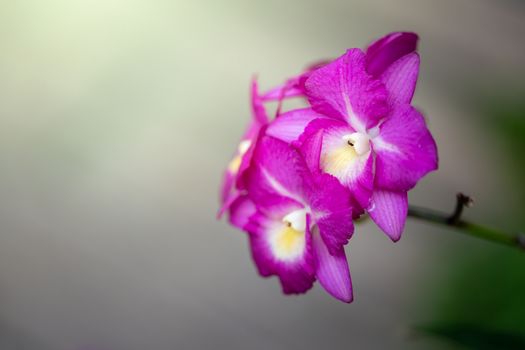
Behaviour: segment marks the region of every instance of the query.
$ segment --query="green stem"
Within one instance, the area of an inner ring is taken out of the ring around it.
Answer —
[[[458,194],[456,209],[452,215],[434,210],[415,206],[409,206],[408,212],[408,216],[436,224],[449,227],[456,229],[465,234],[497,243],[525,250],[525,235],[518,233],[509,233],[499,230],[468,222],[461,219],[461,214],[464,207],[469,207],[472,203],[471,198],[462,194]]]

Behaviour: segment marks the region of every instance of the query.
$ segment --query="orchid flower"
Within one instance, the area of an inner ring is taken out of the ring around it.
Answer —
[[[246,222],[247,216],[244,210],[250,206],[245,197],[245,193],[244,175],[251,161],[254,146],[260,131],[262,127],[268,124],[269,120],[261,98],[258,92],[258,87],[256,79],[252,79],[251,92],[252,116],[249,125],[240,142],[233,158],[229,163],[224,173],[221,189],[221,207],[218,214],[218,218],[222,216],[224,212],[229,211],[230,217],[230,221],[233,225],[242,229]]]
[[[252,81],[251,98],[253,115],[233,159],[225,171],[221,191],[221,208],[218,215],[228,212],[230,222],[248,234],[253,259],[260,274],[265,277],[277,276],[285,294],[306,293],[317,280],[330,295],[344,302],[353,301],[353,291],[345,249],[354,231],[353,220],[367,212],[374,222],[394,241],[399,240],[403,231],[407,215],[461,231],[465,234],[525,250],[525,236],[520,233],[510,233],[461,220],[462,210],[473,202],[469,196],[458,193],[456,207],[452,215],[427,208],[408,206],[407,192],[415,186],[421,178],[438,167],[437,147],[421,113],[411,105],[419,71],[419,57],[416,51],[418,36],[413,33],[400,32],[390,34],[372,43],[366,50],[350,49],[337,59],[312,66],[278,86],[259,96],[256,80]],[[309,103],[309,107],[281,113],[282,101],[293,97],[302,97]],[[269,101],[278,101],[276,118],[270,122],[264,104]]]
[[[437,168],[437,148],[421,114],[411,104],[419,71],[419,55],[415,52],[418,38],[414,33],[392,33],[371,44],[366,51],[351,49],[337,59],[315,65],[260,96],[254,79],[252,86],[252,119],[233,159],[225,172],[222,189],[220,214],[227,211],[232,224],[248,233],[253,258],[261,276],[278,276],[285,294],[305,293],[317,279],[329,294],[345,303],[353,300],[351,280],[344,248],[353,234],[353,220],[366,212],[392,240],[397,241],[403,231],[408,209],[407,193],[427,173]],[[280,113],[282,100],[293,97],[305,97],[310,107]],[[264,104],[268,101],[279,101],[277,117],[270,122]]]
[[[359,49],[350,49],[341,57],[311,73],[305,83],[305,94],[312,108],[294,110],[283,114],[268,128],[268,134],[294,144],[301,148],[304,153],[310,153],[308,138],[317,136],[321,131],[323,139],[319,162],[319,170],[334,175],[350,190],[362,211],[366,210],[379,227],[395,242],[399,239],[404,228],[408,207],[407,192],[427,173],[437,168],[437,153],[436,146],[421,114],[410,105],[417,79],[419,66],[419,56],[414,52],[405,53],[412,50],[414,40],[407,39],[406,35],[391,35],[370,46],[368,55]]]
[[[304,293],[312,287],[313,283],[317,278],[327,292],[338,299],[349,303],[352,299],[352,291],[348,265],[343,247],[347,242],[353,232],[352,211],[349,192],[330,174],[311,173],[307,164],[308,160],[289,144],[269,136],[262,136],[255,147],[251,167],[247,174],[248,192],[251,201],[255,204],[256,210],[245,227],[249,234],[253,258],[262,276],[275,275],[279,277],[284,293],[289,294]],[[319,149],[321,144],[317,142]]]

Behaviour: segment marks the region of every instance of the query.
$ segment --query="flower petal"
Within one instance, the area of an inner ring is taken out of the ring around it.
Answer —
[[[316,173],[320,172],[320,160],[324,135],[325,131],[338,130],[338,129],[349,130],[353,130],[345,123],[338,120],[327,118],[318,118],[309,123],[300,137],[297,142],[293,143],[301,152],[311,172]]]
[[[247,195],[243,195],[237,197],[231,204],[229,210],[229,220],[232,225],[242,230],[244,230],[248,224],[250,217],[256,213],[256,209],[255,205]]]
[[[349,190],[340,184],[336,178],[328,174],[319,174],[313,177],[314,183],[311,189],[307,191],[308,202],[311,208],[313,216],[313,220],[317,225],[321,235],[331,254],[337,253],[348,241],[352,235],[354,230],[352,219],[353,208],[352,207],[352,196]]]
[[[369,215],[376,224],[395,242],[399,240],[404,229],[408,210],[408,200],[406,192],[396,192],[385,190],[375,190],[372,196],[371,204],[368,210]]]
[[[232,200],[232,191],[234,183],[235,178],[229,170],[226,170],[223,175],[223,178],[221,186],[221,207],[217,215],[219,219],[228,208],[231,204]]]
[[[302,236],[292,231],[280,220],[275,218],[271,218],[259,212],[252,216],[248,230],[253,258],[260,274],[265,277],[275,275],[279,277],[283,290],[284,294],[294,294],[303,293],[311,288],[315,279],[315,270],[312,249],[311,237],[309,232],[303,232]],[[307,217],[307,226],[309,225],[309,221]]]
[[[260,96],[258,92],[258,84],[256,78],[253,78],[251,88],[251,96],[252,110],[255,121],[261,126],[266,124],[270,121],[263,103],[263,99]]]
[[[307,125],[313,120],[319,118],[326,118],[322,115],[321,115],[309,108],[301,109],[292,110],[281,115],[270,123],[267,129],[267,134],[283,141],[290,143],[297,140],[304,131]]]
[[[305,183],[310,180],[310,175],[305,162],[297,150],[285,142],[269,136],[262,136],[256,146],[253,155],[253,165],[247,174],[248,180],[248,192],[255,202],[258,203],[263,199],[271,201],[273,197],[277,195],[291,199],[299,203],[303,203],[305,198],[304,193]]]
[[[304,96],[305,92],[305,87],[304,85],[306,80],[310,75],[313,71],[331,62],[327,60],[323,60],[312,64],[305,69],[304,72],[287,80],[285,83],[271,89],[265,93],[262,97],[263,101],[282,101],[283,99]]]
[[[305,82],[306,94],[308,99],[314,110],[329,117],[345,121],[358,131],[364,132],[369,128],[375,126],[380,119],[387,113],[387,93],[383,84],[378,80],[373,79],[366,71],[364,66],[365,56],[360,49],[350,49],[343,55],[329,64],[314,71]]]
[[[323,129],[319,129],[312,135],[310,135],[304,139],[301,137],[299,141],[293,144],[302,151],[301,152],[306,162],[308,167],[313,174],[317,174],[321,172],[320,165],[320,160],[322,147],[323,137]]]
[[[312,242],[316,266],[316,276],[323,288],[331,295],[339,300],[348,303],[352,302],[353,298],[352,287],[349,269],[345,253],[343,248],[340,248],[335,254],[331,254],[327,248],[319,232],[314,229],[312,236]]]
[[[366,63],[367,71],[373,76],[378,77],[394,62],[405,55],[414,52],[417,47],[418,38],[417,34],[408,32],[393,32],[373,42],[366,50]]]
[[[419,63],[420,61],[418,53],[412,53],[407,55],[406,55],[395,62],[382,74],[381,79],[389,93],[388,101],[390,105],[397,104],[410,104],[415,91],[419,70]]]
[[[438,167],[438,160],[436,144],[425,123],[423,116],[414,108],[409,105],[398,105],[394,110],[391,116],[380,126],[379,135],[372,140],[374,150],[376,154],[376,166],[375,181],[376,187],[396,191],[406,191],[410,189],[425,175]]]
[[[267,124],[269,120],[264,106],[258,92],[257,82],[254,77],[251,87],[252,117],[244,134],[239,145],[238,149],[235,154],[228,167],[224,173],[221,188],[221,205],[217,217],[220,218],[223,214],[237,198],[239,195],[239,190],[245,189],[244,180],[244,174],[250,164],[254,146],[256,142],[262,127]]]
[[[265,93],[262,97],[263,101],[279,101],[288,98],[298,97],[304,95],[304,88],[298,85],[297,81],[298,81],[299,77],[294,77],[285,83],[273,88]]]

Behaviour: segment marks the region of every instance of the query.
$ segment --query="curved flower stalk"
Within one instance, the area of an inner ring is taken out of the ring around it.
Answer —
[[[407,193],[425,174],[437,168],[437,152],[435,143],[421,115],[411,104],[419,69],[419,56],[415,51],[418,37],[412,33],[392,33],[371,44],[366,51],[351,49],[335,60],[314,65],[301,74],[287,80],[283,84],[259,96],[255,80],[252,85],[253,117],[234,158],[225,172],[222,190],[220,214],[227,211],[232,224],[248,233],[253,257],[261,276],[278,276],[285,294],[305,293],[317,279],[329,294],[344,302],[353,301],[351,280],[344,248],[353,234],[353,220],[366,212],[394,242],[400,238],[407,215]],[[294,97],[304,97],[310,106],[280,113],[280,105],[276,119],[270,121],[264,107],[266,101],[281,101]]]

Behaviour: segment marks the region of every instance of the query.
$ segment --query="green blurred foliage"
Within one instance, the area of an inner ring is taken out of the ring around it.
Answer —
[[[493,140],[489,140],[489,142],[496,142],[508,156],[508,161],[510,159],[511,173],[520,184],[525,174],[525,155],[522,153],[525,148],[525,90],[521,93],[493,98],[483,98],[479,99],[479,108],[478,112],[482,119],[483,125],[497,138]],[[525,189],[522,184],[517,189],[516,193],[525,196]],[[525,221],[524,217],[517,217],[521,222]]]
[[[415,328],[418,332],[448,340],[462,348],[473,349],[525,349],[525,253],[511,248],[487,245],[484,250],[461,250],[460,255],[452,258],[446,264],[446,277],[434,282],[433,319],[429,322]],[[525,99],[520,97],[525,95],[514,92],[503,97],[476,96],[474,104],[488,135],[493,136],[486,141],[499,147],[502,157],[496,161],[508,168],[509,180],[515,184],[515,192],[514,205],[508,208],[507,218],[509,222],[493,224],[499,226],[519,228],[525,227],[525,218],[523,211],[525,200],[525,188],[522,183],[525,176],[525,157],[522,152],[525,148]]]
[[[426,327],[418,327],[417,330],[428,335],[434,335],[451,340],[468,348],[484,350],[500,349],[519,350],[525,348],[525,336],[503,331],[496,331],[468,325],[448,324],[433,324]]]

